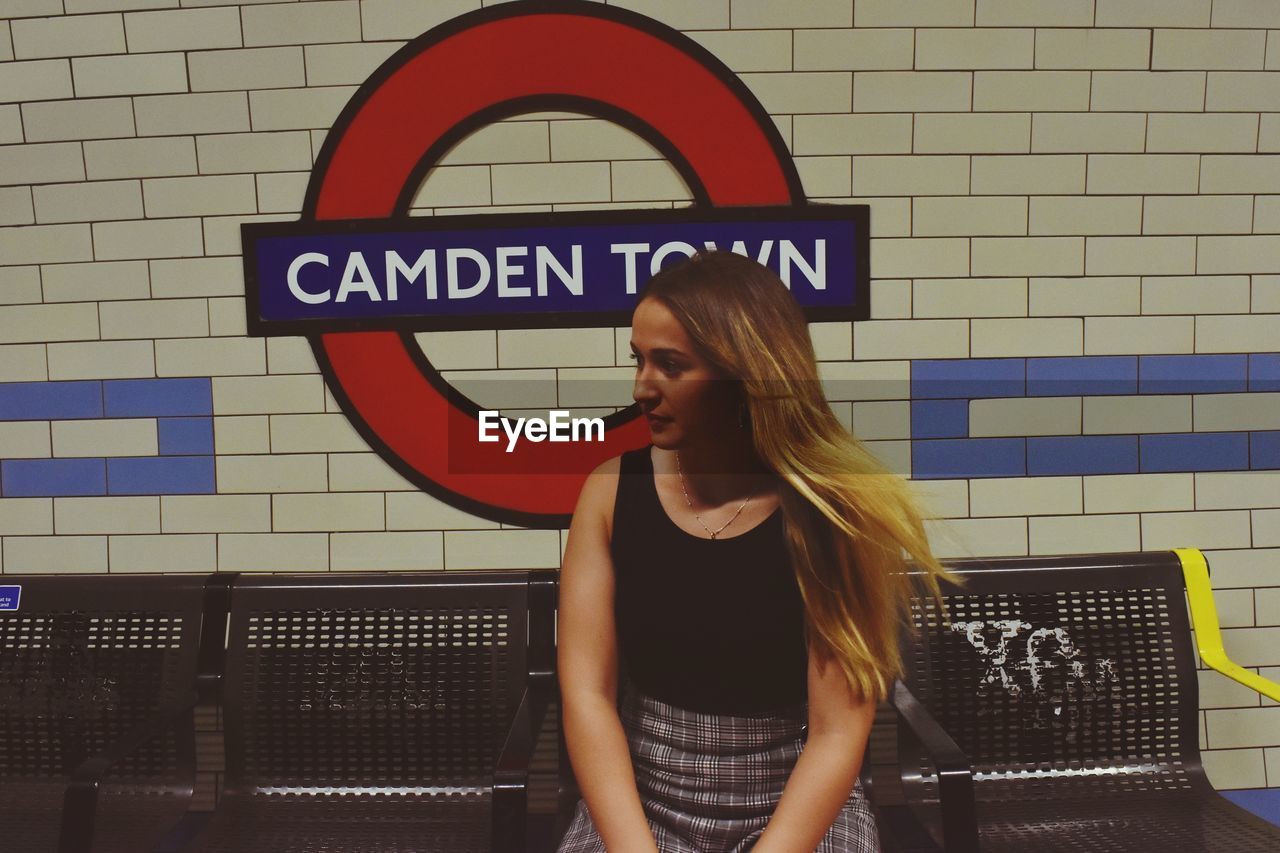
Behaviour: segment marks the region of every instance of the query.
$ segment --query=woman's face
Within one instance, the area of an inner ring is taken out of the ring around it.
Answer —
[[[652,443],[665,450],[723,437],[727,430],[737,429],[737,401],[733,383],[714,365],[699,355],[683,326],[662,302],[653,298],[641,300],[634,311],[631,335],[631,349],[636,368],[633,396],[648,419]]]

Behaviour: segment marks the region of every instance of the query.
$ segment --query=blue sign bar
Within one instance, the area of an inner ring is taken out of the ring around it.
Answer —
[[[0,611],[18,611],[19,609],[22,587],[18,585],[11,586],[0,586]]]
[[[779,275],[812,320],[854,320],[869,317],[869,209],[866,205],[713,208],[520,215],[487,215],[248,224],[242,225],[249,334],[262,335],[384,329],[419,330],[603,326],[628,324],[641,287],[654,272],[703,248],[727,249],[757,259]]]

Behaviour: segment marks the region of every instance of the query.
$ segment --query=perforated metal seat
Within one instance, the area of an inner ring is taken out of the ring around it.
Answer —
[[[542,572],[461,572],[421,574],[240,577],[233,589],[224,698],[227,760],[224,790],[216,812],[194,849],[206,851],[292,853],[457,853],[523,848],[529,757],[553,687],[554,570]]]
[[[922,638],[912,649],[907,684],[970,762],[978,844],[981,850],[1048,853],[1126,851],[1229,851],[1271,853],[1280,849],[1280,830],[1216,794],[1204,774],[1198,746],[1198,692],[1181,561],[1173,551],[948,561],[949,568],[968,579],[965,589],[947,591],[948,622],[930,599],[919,599],[913,613]],[[908,727],[900,726],[899,750],[906,801],[935,841],[945,838],[938,773]],[[948,851],[979,849],[955,821],[964,804],[950,803]],[[965,785],[953,785],[963,799]]]
[[[150,849],[183,817],[194,785],[194,736],[190,716],[194,693],[204,577],[171,576],[7,576],[2,584],[22,587],[19,610],[0,612],[0,848],[25,853],[92,849],[96,853],[141,853]],[[74,775],[86,783],[82,810],[64,811],[64,795]],[[120,748],[124,741],[135,741],[137,748]],[[101,788],[93,783],[105,771]]]

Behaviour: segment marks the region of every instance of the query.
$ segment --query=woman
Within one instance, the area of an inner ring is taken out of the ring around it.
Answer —
[[[637,366],[633,394],[650,424],[651,445],[607,460],[587,477],[575,509],[561,570],[558,657],[566,743],[582,797],[557,853],[648,851],[673,852],[878,851],[876,831],[858,776],[875,709],[901,668],[897,639],[911,596],[903,551],[915,558],[932,593],[946,573],[929,548],[922,521],[902,479],[886,469],[839,423],[825,399],[804,314],[784,284],[768,268],[730,252],[708,252],[665,269],[646,284],[633,316],[631,350]]]

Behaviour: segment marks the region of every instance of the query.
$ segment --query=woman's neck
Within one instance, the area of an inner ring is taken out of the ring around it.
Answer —
[[[681,475],[689,495],[700,503],[715,506],[757,494],[770,486],[773,478],[770,471],[757,454],[749,435],[742,438],[688,445],[668,452],[668,473]]]

